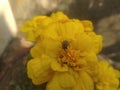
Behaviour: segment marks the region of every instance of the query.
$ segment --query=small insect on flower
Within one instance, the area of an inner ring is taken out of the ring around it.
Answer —
[[[66,50],[68,48],[69,44],[70,43],[66,40],[65,39],[62,43],[62,49]]]

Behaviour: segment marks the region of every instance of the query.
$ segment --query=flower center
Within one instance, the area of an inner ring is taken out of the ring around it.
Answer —
[[[75,50],[71,48],[70,43],[66,40],[65,39],[62,43],[62,49],[59,51],[58,56],[58,62],[62,65],[66,64],[68,66],[76,70],[80,70],[84,65],[85,67],[85,63],[84,63],[80,61],[84,61],[79,59],[83,57],[80,56],[80,54],[79,50]]]

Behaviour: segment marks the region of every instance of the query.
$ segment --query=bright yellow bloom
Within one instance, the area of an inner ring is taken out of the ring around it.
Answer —
[[[35,41],[35,45],[31,50],[30,52],[33,58],[33,59],[29,61],[27,65],[28,75],[29,78],[32,79],[33,83],[37,85],[47,82],[46,90],[95,90],[94,86],[96,85],[97,89],[100,90],[106,90],[102,88],[99,89],[99,87],[103,87],[99,84],[99,80],[102,80],[100,74],[103,70],[101,68],[99,73],[96,69],[96,68],[100,66],[98,61],[97,54],[101,51],[102,45],[102,38],[100,35],[96,35],[93,30],[93,26],[91,21],[85,20],[81,21],[76,19],[70,19],[65,15],[61,12],[56,12],[58,13],[53,13],[50,17],[46,16],[38,16],[34,18],[30,21],[26,22],[25,25],[22,30],[23,31],[27,33],[27,39],[31,41]],[[117,74],[115,78],[114,76],[113,79],[118,79]],[[113,90],[116,90],[118,83],[117,84]],[[112,72],[111,70],[110,68],[110,72]],[[116,85],[116,80],[115,83]],[[108,90],[110,89],[105,89]]]
[[[98,72],[96,76],[95,75],[96,81],[95,80],[96,85],[96,89],[99,90],[118,90],[119,83],[119,79],[118,79],[120,75],[118,77],[118,71],[117,71],[114,69],[113,68],[108,62],[103,60],[104,61],[100,61],[98,64],[98,68],[96,68],[97,72]]]

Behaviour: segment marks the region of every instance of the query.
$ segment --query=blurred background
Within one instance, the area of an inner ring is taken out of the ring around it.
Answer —
[[[120,0],[0,0],[0,90],[37,90],[41,87],[37,86],[33,86],[30,80],[28,79],[27,79],[25,66],[28,58],[30,58],[29,54],[29,50],[32,46],[33,45],[29,42],[25,41],[24,36],[20,31],[20,29],[25,21],[33,18],[33,16],[40,15],[49,15],[53,12],[59,11],[63,11],[66,14],[71,18],[77,18],[81,20],[90,20],[93,22],[95,31],[97,34],[101,34],[103,37],[103,49],[99,57],[102,58],[107,58],[107,59],[115,68],[120,69]]]

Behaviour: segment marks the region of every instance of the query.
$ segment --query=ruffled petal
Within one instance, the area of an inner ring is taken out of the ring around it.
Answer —
[[[51,61],[55,60],[47,56],[43,55],[42,54],[41,58],[36,58],[29,61],[27,65],[27,73],[29,78],[32,79],[33,83],[36,85],[38,85],[46,82],[50,80],[54,73],[53,72],[50,67],[50,65]]]
[[[67,40],[74,40],[76,35],[79,33],[83,32],[84,30],[84,28],[80,21],[76,20],[70,20],[70,21],[63,23],[58,23],[57,28],[56,30],[59,36],[60,37],[62,38],[60,39]]]
[[[56,61],[55,61],[51,63],[51,67],[53,71],[65,72],[68,71],[68,66],[64,64],[65,65],[62,65]]]
[[[48,56],[56,58],[54,57],[56,57],[59,50],[61,46],[60,42],[58,41],[56,41],[50,38],[44,38],[44,39],[36,43],[36,45],[32,48],[30,52],[33,58],[34,57],[41,57],[42,54],[48,55]]]
[[[90,45],[92,42],[89,38],[85,33],[80,33],[82,34],[79,33],[77,34],[76,34],[74,42],[73,40],[72,43],[71,43],[74,48],[80,50],[82,52],[87,50],[88,52],[88,47],[90,50]]]
[[[95,78],[96,78],[96,89],[99,90],[118,90],[119,82],[118,71],[117,73],[111,65],[110,67],[110,64],[106,61],[102,60],[104,61],[100,61],[98,64],[98,68],[95,69],[99,72],[98,73]]]
[[[94,75],[98,72],[94,69],[97,68],[98,61],[99,61],[95,53],[91,52],[88,52],[86,56],[85,54],[84,60],[86,61],[87,65],[86,64],[87,68],[86,71],[88,72],[86,73],[90,73],[89,74],[93,79],[94,77]]]
[[[79,72],[78,76],[77,74],[75,75],[74,75],[77,82],[77,83],[74,88],[73,90],[94,90],[94,84],[92,79],[86,72],[83,71]]]
[[[94,51],[97,55],[102,49],[102,36],[101,35],[97,35],[93,32],[90,32],[86,34],[91,38],[91,39],[93,43],[92,45],[91,43],[92,51]]]
[[[54,22],[59,22],[63,23],[69,20],[69,19],[64,13],[59,11],[60,12],[54,13],[51,14],[51,18],[52,18]]]
[[[73,90],[73,86],[74,87],[76,83],[72,75],[69,75],[71,74],[67,72],[61,73],[56,72],[54,76],[50,82],[48,84],[46,88],[46,90]]]
[[[84,20],[80,22],[83,24],[85,32],[89,32],[93,31],[94,28],[92,22],[88,20]]]

